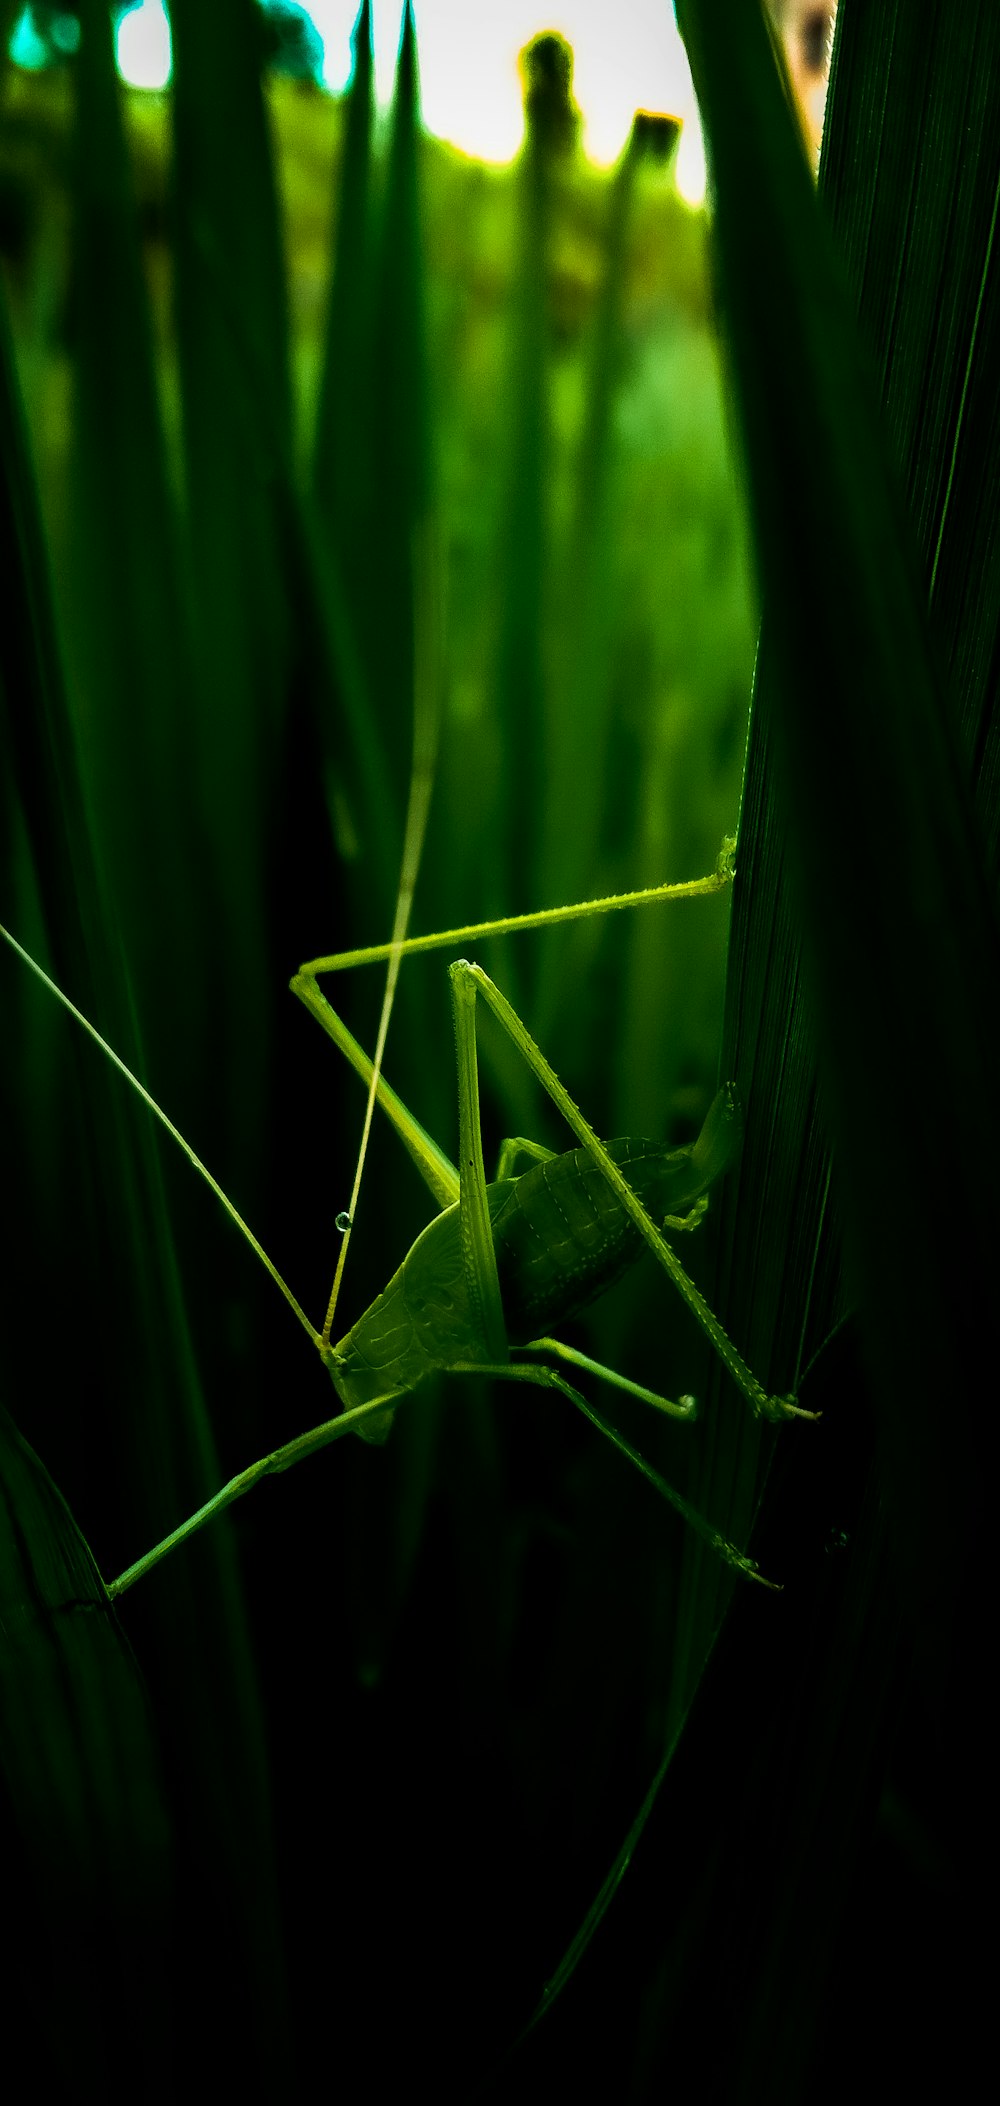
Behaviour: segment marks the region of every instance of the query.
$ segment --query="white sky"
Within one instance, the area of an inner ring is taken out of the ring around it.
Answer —
[[[564,34],[575,50],[574,93],[584,117],[583,145],[593,160],[606,164],[618,158],[637,108],[672,114],[685,120],[676,173],[681,190],[694,202],[704,193],[704,165],[690,79],[670,0],[415,0],[423,118],[428,129],[477,158],[504,162],[516,154],[523,132],[517,53],[539,30],[556,29]],[[161,0],[141,0],[119,27],[119,64],[136,85],[163,86],[169,64],[169,43]],[[337,93],[346,85],[351,63],[350,40],[359,0],[312,0],[308,9],[324,42],[326,86]],[[402,0],[374,0],[376,86],[380,102],[389,101],[400,32]]]

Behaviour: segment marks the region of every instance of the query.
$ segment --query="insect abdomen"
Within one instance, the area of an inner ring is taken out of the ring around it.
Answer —
[[[493,1182],[486,1190],[507,1334],[511,1345],[524,1344],[595,1299],[625,1271],[642,1250],[642,1238],[590,1153],[582,1147],[536,1165],[518,1177]],[[460,1209],[455,1204],[424,1229],[384,1291],[328,1356],[329,1372],[346,1409],[385,1400],[389,1408],[357,1428],[365,1439],[383,1440],[392,1421],[391,1400],[412,1390],[428,1373],[460,1363],[484,1361],[485,1349],[466,1280]],[[671,1151],[658,1142],[627,1137],[608,1143],[608,1152],[656,1222],[685,1213],[722,1172],[740,1144],[741,1116],[736,1091],[728,1084],[717,1095],[694,1144]]]
[[[591,1155],[581,1147],[535,1166],[519,1178],[493,1228],[502,1301],[511,1343],[520,1344],[550,1329],[597,1298],[627,1270],[641,1252],[642,1239]],[[608,1152],[647,1206],[651,1150],[662,1164],[667,1153],[662,1144],[624,1137],[608,1144]]]
[[[642,1238],[590,1153],[582,1147],[538,1164],[520,1177],[492,1223],[502,1301],[510,1340],[516,1346],[544,1333],[597,1298],[625,1272],[642,1251]],[[716,1095],[696,1142],[674,1151],[653,1140],[623,1137],[606,1144],[608,1152],[659,1226],[669,1214],[684,1214],[721,1173],[739,1146],[741,1123],[739,1100],[730,1084]]]

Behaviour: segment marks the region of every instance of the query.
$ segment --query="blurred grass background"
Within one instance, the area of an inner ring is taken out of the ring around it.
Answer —
[[[104,7],[87,0],[74,64],[31,78],[7,68],[0,136],[4,270],[12,347],[4,425],[6,573],[16,585],[4,645],[3,917],[138,1069],[232,1196],[318,1322],[360,1127],[360,1090],[283,988],[300,959],[389,934],[413,735],[414,530],[430,517],[444,555],[440,759],[415,931],[704,872],[737,815],[756,632],[746,530],[724,410],[705,219],[676,194],[669,121],[641,118],[617,171],[599,174],[579,154],[565,46],[545,39],[526,65],[527,143],[510,171],[480,167],[419,133],[415,55],[408,29],[390,120],[375,120],[364,10],[352,94],[340,103],[271,74],[250,0],[174,0],[171,96],[121,91]],[[120,1615],[149,1693],[145,1747],[128,1700],[118,1744],[141,1779],[100,1903],[80,1873],[100,1947],[81,1930],[80,1887],[36,1878],[38,1810],[8,1763],[18,1898],[11,1973],[40,2062],[64,2085],[85,2063],[111,2096],[174,2097],[195,2043],[209,2039],[250,2097],[346,2092],[363,2054],[368,2096],[429,2070],[438,2097],[466,2096],[514,2034],[584,1917],[702,1672],[728,1592],[643,1486],[545,1398],[446,1383],[402,1412],[384,1452],[348,1442],[250,1500],[125,1597]],[[4,1276],[3,1403],[57,1478],[109,1578],[243,1464],[328,1414],[331,1392],[251,1253],[66,1021],[5,957],[5,1182],[17,1226]],[[716,901],[491,945],[482,955],[598,1128],[689,1138],[715,1088],[722,1031],[727,905]],[[679,2027],[669,1981],[712,1980],[716,1809],[695,1785],[744,1758],[741,1702],[713,1683],[675,1778],[685,1857],[679,1913],[645,1887],[616,1943],[597,1940],[578,1995],[496,2082],[499,2097],[585,2069],[623,2097],[654,2097],[674,2054],[692,2069],[705,2043]],[[757,880],[757,968],[730,985],[725,1070],[755,1083],[748,1269],[732,1303],[735,1333],[795,1379],[810,1288],[816,1346],[840,1307],[811,1049],[786,988],[772,1001],[769,1059],[746,1044],[785,925]],[[708,1381],[692,1328],[650,1268],[620,1287],[579,1334],[588,1349],[668,1393]],[[408,962],[386,1061],[388,1078],[450,1151],[457,1123],[444,959]],[[731,1433],[621,1423],[721,1524],[751,1525],[767,1460],[726,1398]],[[344,1328],[378,1291],[426,1218],[426,1196],[390,1134],[376,1134],[341,1310]],[[484,1042],[486,1159],[507,1131],[563,1143],[524,1075]],[[726,2063],[712,2097],[794,2097],[823,2035],[822,2011],[765,2076]],[[114,1768],[74,1713],[47,1710],[52,1739],[77,1738],[112,1830]],[[853,1454],[805,1510],[824,1545],[868,1467]],[[374,1041],[379,985],[361,974],[330,989],[362,1040]],[[743,1673],[764,1675],[764,1600],[742,1608]],[[801,624],[798,684],[827,654],[815,603]],[[106,1971],[128,1964],[129,2025],[107,1993]],[[746,844],[764,859],[782,834],[771,817]],[[707,1279],[717,1221],[690,1258]],[[741,1240],[724,1219],[723,1286]],[[678,1835],[648,1849],[654,1884]],[[61,1814],[74,1863],[77,1801]],[[137,1941],[136,1865],[148,1869]]]

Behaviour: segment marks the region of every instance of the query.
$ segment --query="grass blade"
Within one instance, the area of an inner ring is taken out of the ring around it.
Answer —
[[[35,1947],[48,1953],[42,2009],[36,2013],[35,2066],[68,2085],[82,2065],[115,2096],[125,2084],[160,2091],[166,2016],[164,1912],[170,1889],[170,1837],[152,1721],[133,1657],[108,1602],[94,1561],[58,1489],[4,1410],[0,1412],[0,1772],[15,1830],[5,1846],[4,1919],[7,1986],[23,1978],[25,1954]],[[117,1997],[109,2003],[102,1984],[109,1964],[115,1969]]]

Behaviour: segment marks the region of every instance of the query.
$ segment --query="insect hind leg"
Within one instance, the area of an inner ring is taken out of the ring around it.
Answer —
[[[755,1561],[728,1540],[647,1462],[646,1458],[612,1426],[601,1417],[574,1386],[555,1371],[538,1362],[481,1363],[454,1363],[449,1372],[524,1383],[557,1391],[568,1399],[597,1430],[621,1453],[731,1569],[740,1575],[776,1591],[781,1589],[761,1573]]]

